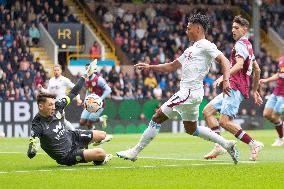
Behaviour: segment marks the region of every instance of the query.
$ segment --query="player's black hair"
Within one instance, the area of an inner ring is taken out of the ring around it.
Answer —
[[[192,15],[188,20],[188,22],[195,24],[200,24],[204,30],[205,34],[207,32],[210,26],[210,21],[208,17],[208,16],[205,15],[200,13],[199,13]]]
[[[241,16],[242,15],[238,15],[234,17],[233,22],[234,22],[244,27],[249,28],[249,21]]]
[[[55,95],[48,93],[40,92],[37,96],[37,104],[44,103],[46,102],[47,98],[51,98],[55,99],[57,97]]]

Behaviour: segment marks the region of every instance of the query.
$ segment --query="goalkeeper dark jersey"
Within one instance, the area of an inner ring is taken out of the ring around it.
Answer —
[[[41,147],[52,159],[58,160],[66,157],[66,156],[71,149],[72,145],[72,131],[68,130],[64,122],[63,110],[67,105],[67,100],[64,98],[56,102],[55,105],[56,109],[55,113],[52,117],[46,118],[42,116],[38,113],[32,121],[31,134],[33,138],[37,137],[40,139]]]

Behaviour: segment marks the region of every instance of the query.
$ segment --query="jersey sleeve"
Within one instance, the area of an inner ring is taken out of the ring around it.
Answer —
[[[207,44],[209,45],[206,45],[204,49],[205,49],[205,51],[211,58],[216,59],[216,57],[222,54],[223,53],[219,50],[218,49],[215,44],[211,43]]]
[[[239,56],[242,57],[245,61],[249,55],[249,53],[247,47],[243,42],[239,41],[235,44],[236,57],[237,56]]]
[[[185,61],[186,57],[185,52],[187,51],[184,51],[182,55],[177,58],[177,61],[181,64]]]
[[[102,101],[103,100],[110,94],[112,90],[111,89],[106,82],[105,79],[104,79],[101,77],[99,77],[98,80],[98,86],[99,86],[104,89],[104,91],[101,97]]]
[[[31,132],[31,136],[32,138],[39,137],[40,138],[42,134],[42,128],[40,124],[35,122],[34,120],[32,123]]]

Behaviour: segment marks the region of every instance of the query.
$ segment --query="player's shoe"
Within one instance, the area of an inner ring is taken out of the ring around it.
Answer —
[[[134,149],[130,149],[128,150],[117,152],[116,153],[119,158],[122,158],[126,160],[130,160],[134,162],[135,161],[137,160],[138,151],[137,153]]]
[[[102,124],[102,128],[106,128],[107,126],[107,122],[108,116],[106,115],[102,115],[101,118]]]
[[[256,141],[255,141],[253,145],[251,147],[251,155],[250,160],[252,161],[256,161],[259,153],[264,146],[263,143]]]
[[[103,165],[104,165],[110,161],[113,157],[113,155],[111,154],[106,154],[106,156],[102,164]]]
[[[219,156],[219,155],[223,155],[226,154],[227,150],[223,148],[223,147],[218,144],[215,144],[215,146],[209,153],[204,156],[204,159],[213,159]]]
[[[111,141],[113,137],[113,135],[111,135],[107,134],[105,138],[106,139],[101,140],[103,141],[93,143],[93,146],[97,146],[107,142]]]
[[[104,161],[93,161],[94,165],[105,165],[106,164],[112,159],[113,155],[111,154],[106,154]]]
[[[236,146],[236,142],[238,141],[230,140],[229,140],[226,146],[226,149],[227,151],[230,155],[235,164],[237,164],[239,159],[239,152]]]
[[[278,146],[282,146],[284,143],[284,138],[277,138],[273,144],[271,146],[275,147]]]

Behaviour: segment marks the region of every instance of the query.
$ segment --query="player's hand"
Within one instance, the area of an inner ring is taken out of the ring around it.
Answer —
[[[260,79],[259,82],[260,85],[267,83],[267,80],[265,79]]]
[[[225,94],[229,96],[230,96],[230,93],[231,89],[229,80],[225,80],[223,83],[223,92],[224,96]]]
[[[83,101],[81,99],[77,99],[77,106],[81,106]]]
[[[222,77],[218,78],[218,79],[214,81],[213,86],[213,88],[215,88],[219,86],[223,81],[223,77]]]
[[[43,86],[40,84],[38,84],[38,88],[40,92],[42,92]]]
[[[140,70],[149,70],[150,69],[150,65],[146,63],[137,63],[139,64],[135,64],[134,67],[139,69]]]
[[[92,75],[94,72],[97,72],[97,59],[95,59],[95,60],[91,62],[87,69],[85,71],[83,75],[83,76],[85,79]]]
[[[36,154],[38,150],[40,145],[39,138],[37,137],[35,138],[30,138],[29,141],[29,147],[27,152],[27,156],[31,159],[34,157],[35,157]]]
[[[263,101],[259,93],[258,92],[258,91],[254,92],[253,91],[253,96],[255,103],[256,104],[260,106],[263,102]]]

